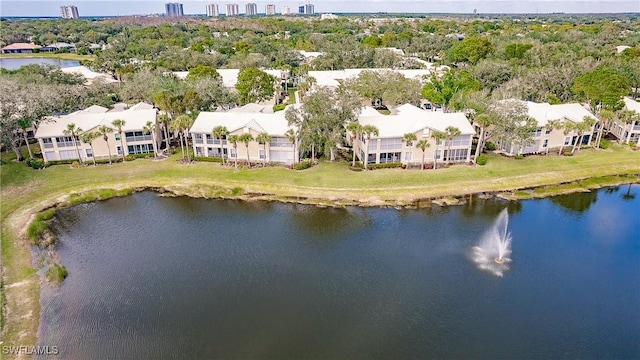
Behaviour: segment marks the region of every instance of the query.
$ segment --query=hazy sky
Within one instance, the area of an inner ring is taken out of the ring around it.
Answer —
[[[429,13],[472,13],[475,8],[480,13],[550,13],[554,12],[577,13],[599,13],[640,12],[640,0],[573,0],[569,1],[543,0],[486,0],[482,1],[460,0],[419,1],[411,0],[374,0],[368,1],[358,0],[354,1],[342,0],[312,0],[316,13],[331,12],[406,12]],[[289,6],[292,11],[305,1],[250,1],[226,0],[184,1],[174,0],[164,1],[150,0],[124,1],[118,0],[114,1],[76,0],[63,1],[51,0],[0,0],[0,16],[59,16],[59,6],[64,5],[77,5],[80,16],[102,16],[164,13],[164,2],[183,2],[185,14],[204,14],[206,4],[218,3],[221,14],[225,12],[225,3],[236,3],[240,5],[240,12],[244,13],[246,2],[257,2],[259,13],[264,13],[266,3],[275,3],[279,13],[283,6]]]

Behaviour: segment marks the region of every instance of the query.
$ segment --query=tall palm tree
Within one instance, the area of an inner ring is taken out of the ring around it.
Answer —
[[[372,135],[378,136],[379,132],[378,128],[372,125],[366,125],[362,127],[362,132],[366,137],[367,140],[365,146],[365,152],[364,167],[366,171],[368,168],[368,153],[369,143]]]
[[[626,137],[623,141],[623,143],[629,143],[633,127],[636,121],[640,120],[640,114],[639,114],[632,110],[623,110],[619,112],[618,118],[626,124],[629,124],[630,127],[628,131],[625,124],[625,130],[627,130],[627,135]]]
[[[347,129],[349,132],[351,136],[351,140],[353,156],[352,162],[353,161],[352,167],[355,167],[356,159],[356,152],[355,141],[362,133],[362,127],[359,122],[355,121],[352,121],[347,125]]]
[[[261,144],[263,144],[264,153],[263,166],[264,168],[266,165],[268,151],[267,153],[267,147],[272,138],[271,137],[268,133],[264,132],[262,132],[256,137],[256,141]]]
[[[214,140],[219,138],[220,144],[220,154],[222,161],[223,166],[225,162],[225,161],[223,145],[223,138],[225,138],[226,139],[229,134],[229,133],[228,129],[224,126],[216,126],[212,131],[212,135],[214,136]]]
[[[158,154],[156,139],[156,124],[151,122],[152,121],[147,121],[146,125],[143,128],[143,133],[146,134],[151,134],[153,143],[152,143],[154,154],[155,158],[156,156],[157,158]]]
[[[77,153],[78,159],[80,163],[84,163],[81,157],[77,141],[77,137],[83,130],[78,127],[73,123],[69,123],[66,128],[63,132],[64,135],[73,137],[72,138],[72,140]]]
[[[417,140],[417,135],[416,137],[415,133],[405,133],[403,136],[403,141],[407,147],[411,148],[413,146],[413,142]],[[407,162],[407,164],[407,170],[409,167]]]
[[[87,133],[83,133],[80,137],[81,141],[85,143],[90,145],[92,151],[92,155],[93,165],[96,166],[95,154],[92,142],[97,138],[101,136],[101,134],[96,132],[85,132]]]
[[[448,145],[447,160],[449,163],[451,156],[451,148],[454,137],[455,138],[461,135],[461,131],[456,127],[452,126],[448,126],[445,130],[448,140]]]
[[[98,134],[100,134],[103,138],[103,140],[107,143],[109,158],[109,163],[111,166],[112,162],[111,149],[109,143],[109,138],[108,133],[113,133],[113,129],[105,125],[103,125],[98,128]]]
[[[438,150],[440,142],[441,142],[447,138],[447,134],[445,132],[439,131],[433,131],[431,135],[431,137],[435,140],[436,144],[436,149],[434,157],[434,169],[437,169],[437,158]],[[444,154],[441,159],[444,160]]]
[[[615,118],[615,114],[613,111],[606,109],[602,109],[598,114],[598,115],[600,122],[599,130],[597,136],[596,140],[596,144],[597,148],[600,148],[600,142],[602,138],[603,132],[605,127],[608,127],[609,123]]]
[[[126,124],[127,123],[123,120],[119,119],[112,120],[112,124],[119,134],[121,145],[123,163],[124,162],[126,161],[125,156],[125,150],[124,146],[122,133],[122,129]]]
[[[178,132],[181,149],[181,158],[184,159],[185,157],[184,153],[184,149],[182,135],[182,126],[181,122],[184,120],[179,117],[169,123],[169,132],[170,130],[173,134],[174,133]]]
[[[246,148],[247,156],[248,167],[250,168],[251,167],[250,160],[249,147],[249,143],[254,140],[254,137],[249,133],[244,133],[238,137],[239,141],[244,143]]]
[[[480,128],[480,133],[476,149],[474,156],[474,163],[476,162],[477,158],[482,151],[484,147],[484,142],[486,129],[492,124],[492,120],[490,116],[486,114],[480,114],[476,116],[474,121]]]
[[[563,130],[563,126],[564,126],[561,120],[557,119],[553,120],[548,120],[546,126],[545,124],[545,129],[549,129],[551,131],[550,132],[554,130]],[[549,151],[549,146],[547,146],[546,151],[547,155]]]
[[[575,142],[571,152],[572,154],[575,153],[576,149],[580,150],[584,133],[591,130],[596,121],[597,120],[590,116],[584,116],[583,121],[574,125],[578,133],[578,137],[576,142]]]
[[[289,142],[290,141],[293,145],[293,149],[294,149],[293,155],[294,157],[292,162],[297,163],[298,154],[297,153],[297,132],[293,129],[289,128],[285,134],[285,136]]]
[[[422,153],[421,170],[424,170],[425,155],[426,149],[430,147],[431,144],[426,140],[425,139],[421,139],[421,140],[417,142],[416,147],[420,149],[421,149]]]
[[[235,154],[234,159],[234,168],[237,169],[237,158],[238,156],[237,151],[237,147],[239,139],[238,135],[229,135],[227,139],[228,143],[232,145],[234,149]]]

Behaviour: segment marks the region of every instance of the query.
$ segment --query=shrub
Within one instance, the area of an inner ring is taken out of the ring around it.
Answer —
[[[71,164],[72,167],[75,168],[80,168],[81,166],[79,162],[77,161],[73,161]]]
[[[286,108],[286,104],[277,104],[279,105],[274,105],[273,108],[273,112],[281,111],[285,109]]]
[[[68,271],[67,270],[64,266],[57,263],[52,263],[46,271],[46,276],[47,280],[52,282],[59,283],[63,281],[68,275]]]
[[[493,143],[489,141],[487,141],[485,145],[485,149],[488,151],[493,151],[497,149],[497,146]]]
[[[40,169],[44,167],[44,162],[40,160],[31,158],[26,161],[27,166],[28,166],[34,169]]]
[[[54,165],[67,164],[71,164],[75,161],[73,160],[54,160],[52,161],[46,161],[44,165],[46,167]]]
[[[484,154],[482,154],[477,157],[476,162],[479,165],[485,165],[487,162],[487,156]]]
[[[27,236],[33,243],[37,245],[40,239],[44,234],[47,229],[47,225],[45,221],[36,219],[30,223],[27,229]]]
[[[368,165],[368,168],[372,170],[378,169],[391,168],[397,168],[402,167],[402,164],[400,163],[382,163],[380,164],[372,164]]]
[[[194,161],[207,162],[214,162],[218,163],[222,162],[222,158],[220,157],[211,157],[197,156],[193,158]]]
[[[302,170],[307,169],[313,166],[313,161],[310,159],[306,159],[302,161],[293,165],[293,168],[296,170]]]
[[[100,160],[96,160],[96,164],[109,164],[109,160],[107,158],[106,160],[102,159]],[[115,163],[122,162],[122,158],[120,157],[114,157],[116,158],[112,158],[112,163]]]
[[[131,161],[142,158],[149,158],[153,157],[153,154],[151,153],[144,153],[142,154],[130,154],[125,156],[125,160],[127,161]]]
[[[562,154],[565,156],[572,156],[574,155],[571,151],[567,151]]]
[[[599,145],[600,148],[602,149],[606,149],[610,147],[611,143],[612,142],[606,139],[601,139]]]
[[[516,154],[514,157],[514,159],[519,160],[520,160],[524,159],[524,155],[520,154]]]

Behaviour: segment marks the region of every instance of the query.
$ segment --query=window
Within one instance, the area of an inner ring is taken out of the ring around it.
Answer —
[[[74,150],[60,150],[59,152],[60,160],[67,160],[74,159],[78,159],[78,155],[76,151]]]
[[[128,148],[128,154],[135,154],[152,153],[153,151],[153,145],[151,144],[138,144],[134,145],[128,145],[127,150]]]
[[[405,156],[404,160],[406,161],[410,161],[412,157],[412,152],[405,152]]]
[[[265,151],[263,150],[259,150],[259,158],[261,159],[265,159]]]
[[[196,150],[196,154],[194,155],[199,156],[204,156],[203,153],[203,148],[201,147],[196,147],[195,150]]]
[[[116,132],[115,134],[114,132],[114,136],[116,141],[120,141],[120,134]]]
[[[231,158],[235,158],[236,156],[236,150],[234,149],[230,149],[230,156]]]
[[[58,147],[75,147],[73,139],[71,136],[65,136],[63,137],[56,137],[56,142]]]
[[[117,145],[119,146],[116,146],[117,153],[118,155],[122,155],[122,150],[121,146]]]
[[[202,144],[203,142],[202,134],[193,133],[194,142],[197,144]]]
[[[275,137],[272,137],[270,142],[269,145],[271,147],[293,147],[293,145],[287,138],[274,136]]]
[[[548,146],[548,139],[545,139],[543,143],[543,148],[547,148]]]
[[[86,148],[86,155],[88,158],[92,158],[93,157],[93,153],[92,149],[88,148],[87,150]]]
[[[44,153],[44,157],[45,161],[52,161],[56,160],[55,152],[51,151],[49,151]]]
[[[430,134],[430,130],[428,128],[424,128],[426,129],[423,129],[423,136],[424,138],[429,137]]]
[[[442,150],[437,150],[436,155],[436,159],[439,160],[441,159],[441,154]]]
[[[380,156],[380,163],[387,163],[400,162],[401,157],[401,153],[399,152],[394,152],[392,153],[381,153]]]
[[[542,129],[540,128],[539,128],[535,131],[534,136],[535,137],[539,137],[541,134]]]
[[[462,135],[455,138],[451,141],[451,146],[468,146],[469,144],[469,140],[470,136],[468,135]],[[449,142],[447,138],[447,147],[449,144]]]
[[[368,149],[369,151],[373,151],[377,150],[377,147],[378,143],[377,139],[371,139],[369,140]]]
[[[380,142],[380,150],[402,149],[403,145],[403,143],[402,138],[393,138],[389,139],[381,139]],[[375,150],[376,148],[376,141],[372,139],[369,149],[371,150]],[[373,149],[371,146],[373,143]]]
[[[451,149],[451,151],[449,155],[449,150],[445,150],[445,157],[447,161],[466,161],[468,149]]]
[[[564,144],[565,146],[570,144],[571,141],[571,137],[565,137]]]
[[[552,130],[548,128],[545,130],[545,134],[548,135],[549,135],[551,131]]]
[[[53,148],[52,138],[44,138],[40,140],[42,140],[43,146],[45,148]]]
[[[131,142],[146,141],[152,140],[152,136],[150,134],[148,135],[144,135],[142,131],[132,131],[128,132],[125,132],[125,138],[127,142]]]

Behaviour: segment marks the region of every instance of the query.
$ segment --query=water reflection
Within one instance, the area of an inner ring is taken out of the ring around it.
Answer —
[[[591,191],[589,192],[585,192],[554,196],[549,198],[552,202],[560,206],[564,209],[570,212],[578,213],[582,213],[589,209],[592,205],[596,203],[598,194],[597,191]]]

